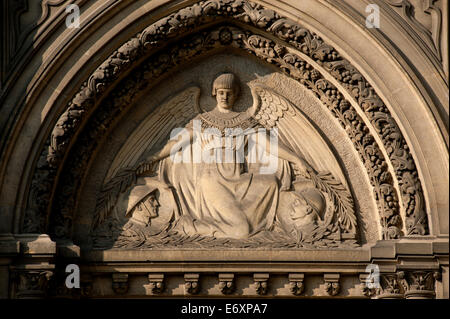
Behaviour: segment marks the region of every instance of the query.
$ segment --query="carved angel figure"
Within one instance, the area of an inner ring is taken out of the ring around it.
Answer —
[[[167,142],[167,134],[156,132],[141,145],[137,149],[150,149],[149,155],[140,154],[134,150],[123,150],[130,154],[109,173],[112,177],[106,185],[100,200],[95,224],[99,225],[124,201],[127,215],[133,209],[145,208],[149,193],[144,191],[140,195],[134,190],[150,185],[168,198],[160,207],[163,224],[157,223],[160,232],[164,229],[184,236],[224,238],[243,240],[275,230],[297,238],[313,238],[319,228],[323,236],[334,232],[347,233],[354,237],[356,225],[351,196],[341,181],[345,180],[337,162],[323,140],[312,132],[311,124],[285,99],[261,85],[251,86],[254,104],[244,112],[236,112],[233,108],[240,91],[239,81],[234,74],[224,73],[213,81],[212,95],[216,98],[217,105],[212,111],[202,112],[198,105],[199,89],[193,87],[171,101],[172,109],[162,110],[147,127],[158,127],[181,128],[171,132],[171,139]],[[158,234],[154,227],[151,234]],[[133,169],[118,169],[129,166]]]

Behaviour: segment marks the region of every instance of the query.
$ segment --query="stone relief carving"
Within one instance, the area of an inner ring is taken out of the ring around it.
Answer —
[[[233,293],[234,292],[236,288],[235,283],[235,278],[234,280],[235,274],[225,273],[223,274],[219,274],[219,287],[220,291],[225,295],[228,295]]]
[[[149,284],[151,292],[156,295],[160,294],[164,291],[165,287],[164,278],[164,274],[149,274],[148,277]]]
[[[435,281],[441,279],[441,273],[437,271],[401,271],[397,273],[400,284],[404,287],[405,294],[407,298],[413,298],[417,296],[424,297],[434,297],[435,293]]]
[[[128,274],[126,273],[113,273],[112,276],[112,287],[113,291],[117,294],[122,295],[127,293],[129,288],[129,281]]]
[[[257,273],[252,277],[254,277],[254,281],[256,286],[256,293],[259,295],[265,295],[268,293],[269,285],[268,287],[269,274],[265,273]]]
[[[305,287],[304,282],[304,274],[289,274],[289,276],[290,290],[293,295],[297,296],[301,295],[304,291]]]
[[[37,270],[32,270],[30,271],[16,271],[13,277],[16,287],[16,296],[19,298],[30,298],[44,296],[46,295],[50,280],[53,275],[53,271]]]
[[[441,273],[436,270],[433,271],[427,270],[421,271],[399,271],[395,273],[381,274],[380,279],[380,287],[374,291],[378,299],[388,298],[393,299],[395,298],[400,299],[406,298],[407,299],[431,299],[435,297],[435,282],[441,280]]]
[[[41,219],[48,206],[49,189],[55,180],[57,168],[61,163],[61,156],[88,109],[92,109],[102,93],[116,78],[121,71],[131,66],[134,60],[150,51],[164,40],[175,36],[200,23],[204,23],[218,16],[231,17],[269,32],[298,49],[309,58],[315,61],[335,78],[353,97],[362,108],[380,136],[386,149],[399,181],[401,196],[406,215],[406,226],[407,234],[424,234],[428,232],[422,192],[414,162],[400,131],[387,108],[363,76],[331,47],[326,44],[318,37],[294,22],[281,17],[277,13],[246,1],[238,1],[234,2],[215,0],[201,2],[171,15],[157,22],[118,49],[90,78],[71,103],[62,117],[68,117],[57,125],[49,143],[49,150],[42,153],[40,162],[45,162],[36,168],[30,193],[30,206],[26,213],[24,231],[32,232],[39,228],[35,219]],[[273,64],[281,66],[286,73],[299,81],[305,75],[308,80],[300,81],[304,84],[310,82],[318,95],[341,118],[343,126],[349,129],[349,134],[353,134],[352,140],[362,140],[356,148],[363,149],[368,160],[367,164],[374,186],[382,220],[383,238],[396,238],[401,235],[400,220],[392,178],[388,172],[383,157],[375,145],[369,147],[368,144],[376,144],[368,134],[361,135],[361,128],[365,128],[364,123],[342,97],[335,87],[327,81],[303,59],[291,53],[282,45],[271,40],[261,41],[269,47],[260,47],[255,34],[254,40],[244,42],[245,49]],[[64,213],[56,219],[61,219],[63,237],[70,231],[70,211],[64,217]],[[219,42],[224,45],[232,45],[237,42],[232,33],[220,33]],[[195,50],[195,46],[211,45],[211,43],[194,42],[185,53]],[[160,75],[164,68],[158,67],[145,78]],[[169,56],[161,56],[160,64],[167,64]]]
[[[301,247],[315,245],[323,246],[354,245],[357,226],[352,197],[346,188],[335,176],[341,175],[339,166],[327,149],[325,142],[309,131],[307,122],[291,103],[268,88],[255,85],[252,89],[255,104],[246,111],[238,113],[232,109],[239,94],[240,85],[236,76],[230,73],[224,73],[213,82],[213,93],[218,103],[212,111],[192,115],[177,139],[173,137],[136,166],[122,170],[106,184],[99,200],[93,224],[93,238],[96,247],[104,248],[105,241],[111,240],[114,247],[127,248],[194,244],[200,247],[212,247],[217,239],[229,239],[216,244],[226,246],[245,245],[247,239],[258,242],[259,246],[287,245]],[[201,109],[196,103],[199,97],[190,93],[196,89],[190,89],[171,100],[172,105],[161,107],[154,115],[156,127],[151,135],[150,147],[161,142],[180,121],[174,114],[188,114]],[[294,138],[289,131],[302,131],[301,138]],[[182,156],[183,162],[176,161],[176,156]],[[124,225],[121,216],[129,217]],[[276,233],[275,238],[267,233]]]
[[[404,290],[399,280],[399,278],[398,274],[382,274],[380,277],[380,287],[378,290],[378,294],[391,296],[403,298]]]
[[[335,296],[339,294],[341,289],[340,284],[340,274],[324,274],[325,287],[324,288],[326,293],[331,296]]]
[[[393,186],[386,187],[389,182],[389,173],[378,175],[380,170],[386,170],[386,165],[381,161],[376,163],[375,169],[370,165],[371,171],[369,171],[370,176],[373,176],[374,186],[376,190],[383,189],[380,185],[380,180],[384,183],[384,196],[380,196],[381,203],[387,198],[389,205],[380,205],[380,211],[389,210],[390,214],[383,214],[382,224],[390,231],[395,230],[395,224],[398,219],[395,219],[396,210],[395,197]],[[74,163],[78,163],[74,169],[66,170],[69,174],[64,183],[62,194],[68,193],[72,193],[78,186],[73,185],[73,182],[78,180],[77,175],[83,172],[83,166],[78,164],[86,161],[86,154],[88,155],[90,151],[85,148],[86,145],[93,146],[89,141],[93,136],[92,132],[95,131],[101,134],[106,128],[106,124],[103,113],[100,113],[98,118],[92,123],[93,128],[88,130],[89,136],[79,138],[82,146],[82,151],[77,150],[74,154],[75,159]],[[317,71],[314,77],[315,81],[322,81],[320,86],[304,80],[304,84],[308,84],[320,98],[332,107],[332,110],[336,111],[334,106],[336,102],[329,99],[329,95],[325,92],[329,90],[333,91],[333,86],[320,77]],[[122,108],[125,103],[129,103],[130,97],[128,96],[135,94],[138,80],[134,78],[126,84],[123,90],[119,91],[118,97],[114,98],[114,103],[108,104],[111,108],[116,110]],[[364,137],[363,142],[370,143],[361,150],[361,155],[365,161],[373,161],[374,158],[383,158],[374,141],[367,132]],[[338,118],[344,122],[346,126],[355,125],[355,141],[362,137],[360,131],[369,132],[364,127],[363,121],[359,119],[355,112],[353,116],[348,117],[348,111],[345,116],[337,113]],[[238,35],[233,35],[232,38],[244,39],[261,38],[265,40],[257,42],[271,52],[275,43],[270,43],[267,47],[268,40],[258,36],[254,36],[248,33],[246,34],[239,30],[231,29]],[[211,41],[210,32],[201,33],[201,39],[196,36],[192,39],[187,39],[188,47],[192,43],[199,43],[199,47],[190,52],[194,55],[198,54],[197,50],[203,50],[205,45],[209,46],[212,42],[206,42],[202,39],[209,38]],[[156,57],[148,68],[152,70],[159,67],[165,67],[160,64],[161,59],[166,61],[166,65],[179,64],[179,61],[174,61],[170,63],[160,57]],[[65,205],[59,210],[64,211],[73,211],[69,204],[76,202],[73,197],[69,199],[65,196],[60,201]],[[284,52],[290,63],[297,63],[297,61],[302,61],[298,56]],[[243,46],[252,52],[258,48],[248,43],[251,41],[242,41],[238,46]],[[284,61],[286,60],[282,59],[271,59],[272,62],[282,63],[281,65],[285,70],[292,66]],[[304,74],[309,76],[311,67],[303,61],[300,65],[300,69],[306,69]],[[216,36],[227,32],[231,32],[229,28],[221,28],[217,31],[212,31]],[[175,49],[171,52],[183,52],[183,50]],[[123,91],[128,93],[125,97],[121,96]],[[60,222],[63,226],[67,225],[66,221]],[[348,107],[348,104],[342,104],[342,107]],[[360,147],[360,143],[355,143],[357,147]],[[180,56],[187,58],[185,53]],[[146,76],[140,75],[138,79]],[[398,229],[393,233],[399,233]],[[259,242],[253,244],[258,246]],[[335,89],[333,94],[337,94]]]
[[[361,291],[363,295],[370,298],[374,297],[377,293],[379,293],[381,286],[376,287],[375,279],[368,273],[364,273],[366,274],[360,274],[359,278],[361,283],[360,286]]]
[[[187,294],[193,295],[198,294],[199,290],[200,292],[199,276],[200,278],[199,274],[195,274],[191,273],[190,274],[186,274],[184,275],[185,283],[185,290]]]

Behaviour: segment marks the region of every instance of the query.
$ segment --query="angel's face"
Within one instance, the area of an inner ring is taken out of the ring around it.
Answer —
[[[216,92],[216,96],[217,104],[219,108],[227,110],[231,110],[234,104],[235,99],[236,95],[233,89],[217,89]]]

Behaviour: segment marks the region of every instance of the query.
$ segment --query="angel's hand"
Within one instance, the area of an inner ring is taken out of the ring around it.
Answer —
[[[137,175],[141,175],[147,172],[153,172],[155,168],[158,163],[158,160],[156,156],[151,156],[146,160],[141,162],[136,165],[134,169]]]
[[[310,177],[310,174],[315,173],[315,171],[304,159],[300,158],[295,162],[294,163],[294,171],[296,175],[302,175],[300,176]]]

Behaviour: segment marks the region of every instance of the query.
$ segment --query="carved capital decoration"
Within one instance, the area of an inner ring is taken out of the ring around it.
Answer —
[[[23,299],[28,299],[43,298],[46,296],[50,281],[53,275],[53,271],[43,270],[18,270],[12,274],[14,274],[14,279],[16,286],[16,298]]]
[[[304,278],[304,274],[299,274],[295,273],[297,274],[289,274],[289,276],[290,290],[293,295],[297,296],[301,295],[304,291],[304,282],[303,284]]]
[[[256,293],[259,295],[266,295],[268,291],[268,284],[269,274],[265,273],[258,273],[253,275],[256,286]]]
[[[150,274],[148,275],[149,287],[152,293],[153,294],[158,295],[156,294],[161,294],[164,290],[165,287],[164,282],[164,274]]]
[[[92,275],[88,274],[81,274],[80,283],[81,292],[81,297],[83,298],[87,298],[91,296],[93,291],[93,279]]]
[[[115,293],[121,295],[126,294],[128,291],[129,286],[128,279],[128,274],[126,273],[115,273],[113,274],[112,275],[112,288]]]
[[[331,296],[335,296],[339,294],[341,288],[340,285],[340,274],[324,274],[325,290],[326,293]]]
[[[156,22],[120,47],[90,76],[59,118],[40,156],[35,169],[22,228],[23,232],[44,232],[49,226],[46,221],[49,213],[53,211],[50,221],[51,233],[58,238],[71,237],[72,220],[79,187],[93,150],[96,146],[95,137],[105,133],[117,116],[131,104],[143,89],[160,76],[178,65],[218,47],[229,46],[243,50],[277,67],[312,91],[330,110],[347,132],[364,163],[373,187],[380,215],[383,239],[393,239],[402,236],[402,222],[398,200],[402,200],[405,218],[406,235],[424,235],[428,233],[428,224],[422,191],[414,161],[400,130],[385,104],[358,70],[318,36],[291,20],[285,18],[273,11],[248,1],[208,0],[182,9]],[[167,39],[190,33],[197,26],[217,21],[217,17],[251,26],[276,37],[276,41],[255,33],[233,27],[217,28],[202,32],[179,41],[177,45],[167,44]],[[57,176],[64,154],[69,151],[76,157],[70,169],[64,169],[61,176]],[[105,90],[116,85],[119,74],[133,69],[131,73],[105,101]],[[367,125],[371,125],[381,141],[388,158],[386,159]],[[365,122],[352,107],[356,103],[363,111],[369,123]],[[70,151],[68,147],[77,131],[87,123]],[[338,84],[339,88],[323,77],[322,72],[329,73]],[[391,164],[400,189],[397,195],[393,176],[388,169]],[[347,91],[353,98],[353,104],[345,99],[340,91]],[[135,61],[148,56],[148,60],[137,69]],[[54,189],[58,189],[55,203],[49,203]],[[154,49],[163,47],[162,53],[152,55]],[[319,66],[317,70],[307,61],[312,61]],[[59,182],[64,185],[60,190],[54,185]],[[293,47],[299,54],[291,52]]]
[[[397,275],[400,283],[403,287],[406,299],[431,299],[435,297],[435,281],[441,279],[441,273],[437,271],[401,271],[397,273]]]
[[[361,291],[364,296],[371,298],[377,295],[377,288],[371,287],[368,284],[368,279],[370,278],[372,279],[370,283],[373,284],[375,284],[373,278],[371,278],[370,274],[365,273],[367,274],[360,274],[359,279],[360,277],[361,287]]]
[[[200,289],[199,284],[199,274],[186,274],[184,275],[185,283],[185,289],[186,293],[191,294],[189,295],[194,295],[198,293]]]
[[[226,295],[232,294],[235,290],[236,287],[235,286],[234,274],[225,273],[223,274],[219,274],[219,288],[222,293]]]
[[[380,289],[376,290],[377,299],[400,299],[404,298],[404,290],[400,282],[399,276],[395,273],[392,274],[386,273],[380,275]]]

